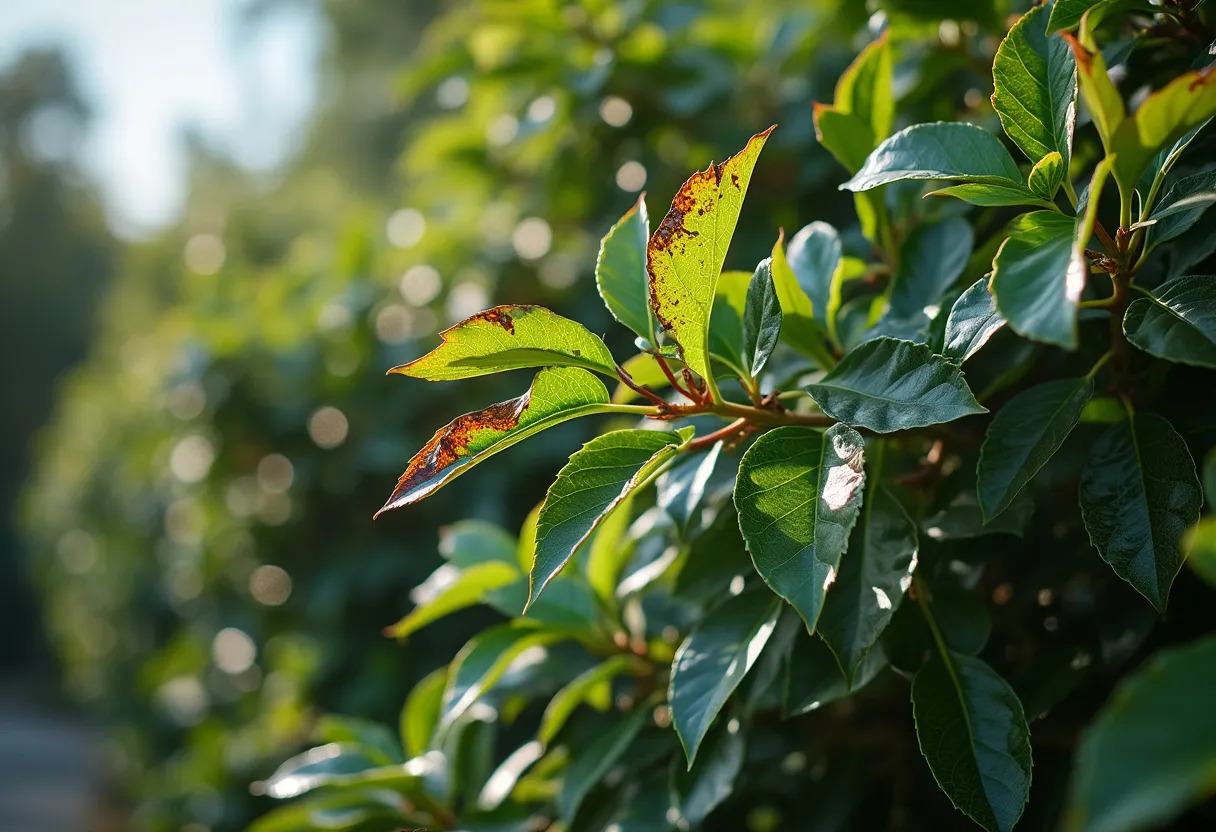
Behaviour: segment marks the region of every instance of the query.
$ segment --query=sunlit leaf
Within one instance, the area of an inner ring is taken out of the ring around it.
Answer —
[[[649,302],[646,262],[647,243],[650,235],[649,220],[643,194],[602,240],[595,267],[596,285],[603,301],[616,320],[653,344],[656,343],[656,328]]]
[[[1015,162],[998,138],[982,128],[970,124],[937,122],[917,125],[902,130],[880,144],[854,177],[839,187],[846,190],[862,191],[900,180],[955,179],[996,184],[1022,184],[1021,174]]]
[[[775,288],[783,314],[781,333],[781,338],[793,348],[810,357],[822,368],[826,369],[832,366],[835,362],[826,346],[829,330],[816,318],[813,302],[789,265],[784,249],[783,240],[779,238],[773,248],[770,266]]]
[[[452,613],[483,602],[488,591],[504,586],[518,579],[521,575],[514,564],[497,561],[489,561],[458,570],[451,566],[441,566],[437,573],[450,578],[429,597],[422,601],[405,617],[385,629],[385,634],[400,639],[405,639],[417,630]]]
[[[1028,188],[1044,200],[1049,201],[1054,199],[1057,191],[1067,176],[1067,168],[1060,154],[1056,151],[1052,151],[1040,159],[1033,167],[1028,177]]]
[[[931,191],[925,196],[950,196],[974,205],[986,207],[995,207],[1024,205],[1055,210],[1054,204],[1020,183],[999,184],[965,183]]]

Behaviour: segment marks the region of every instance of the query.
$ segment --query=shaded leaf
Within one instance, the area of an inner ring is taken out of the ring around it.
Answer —
[[[955,363],[961,364],[974,355],[1005,322],[998,312],[986,278],[981,278],[964,291],[952,306],[946,324],[942,355]]]
[[[611,706],[611,682],[615,677],[636,670],[638,666],[638,660],[629,655],[619,655],[610,658],[582,673],[555,694],[544,711],[537,737],[544,746],[548,746],[558,734],[570,716],[579,705],[586,703],[602,711]]]
[[[813,633],[822,610],[826,591],[834,581],[861,503],[864,483],[863,460],[864,441],[854,430],[843,425],[836,425],[824,432],[802,427],[781,427],[761,435],[742,457],[734,495],[740,529],[758,573],[774,591],[793,606]]]
[[[783,713],[788,717],[816,710],[825,705],[845,698],[869,684],[888,664],[882,645],[876,645],[868,652],[855,673],[851,685],[843,676],[838,662],[832,652],[819,636],[800,633],[793,646],[787,669],[786,687],[784,693]]]
[[[937,122],[917,125],[902,130],[881,143],[854,177],[839,187],[843,190],[863,191],[895,181],[933,179],[959,179],[997,184],[1021,183],[1021,175],[1015,162],[998,138],[979,127],[964,123]]]
[[[1001,184],[965,183],[931,191],[925,196],[949,196],[977,206],[992,207],[1024,205],[1054,210],[1056,205],[1027,187],[1017,183]]]
[[[644,193],[602,239],[595,267],[596,284],[600,295],[608,309],[616,320],[654,345],[657,336],[654,318],[650,307],[646,266],[647,244],[651,232]]]
[[[840,263],[842,246],[838,233],[834,227],[824,222],[816,221],[803,227],[791,239],[785,252],[787,262],[796,279],[799,286],[810,300],[813,318],[826,324],[833,290],[833,278]]]
[[[1048,382],[1021,392],[1002,407],[989,425],[979,457],[977,479],[980,506],[985,518],[992,519],[1009,507],[1013,500],[1055,453],[1078,422],[1085,406],[1093,395],[1094,385],[1091,377],[1078,379],[1063,379]]]
[[[517,398],[459,417],[437,432],[410,462],[389,499],[377,514],[417,502],[490,456],[552,426],[576,417],[612,409],[605,385],[585,370],[578,368],[545,368],[537,374],[528,392]]]
[[[974,239],[971,226],[962,218],[950,218],[938,223],[918,226],[908,236],[901,247],[899,260],[889,298],[890,314],[899,319],[923,314],[927,308],[936,306],[965,268],[972,249]]]
[[[1171,361],[1216,369],[1216,276],[1185,276],[1171,280],[1157,288],[1149,297],[1136,298],[1128,307],[1123,326],[1129,341],[1146,352]]]
[[[778,341],[782,319],[782,313],[773,281],[770,259],[766,259],[758,265],[748,287],[746,306],[742,324],[742,340],[743,358],[747,363],[745,367],[753,378],[761,372]]]
[[[1156,221],[1148,231],[1148,245],[1155,246],[1180,236],[1196,224],[1204,213],[1216,200],[1216,171],[1207,171],[1182,178],[1172,184],[1153,210],[1149,218]]]
[[[513,565],[517,563],[516,540],[499,526],[480,520],[461,520],[449,526],[442,527],[439,531],[439,553],[444,559],[461,568],[465,568],[491,561],[499,561]]]
[[[689,771],[681,771],[678,766],[673,766],[672,777],[672,789],[680,819],[693,828],[698,827],[712,811],[730,796],[743,765],[745,752],[745,742],[742,731],[727,728],[718,731],[708,739],[695,765]]]
[[[1209,516],[1203,519],[1196,525],[1189,529],[1183,539],[1182,548],[1187,562],[1196,573],[1212,587],[1216,589],[1216,517]]]
[[[938,784],[957,808],[989,832],[1011,830],[1021,815],[1029,793],[1032,765],[1029,732],[1022,705],[1013,689],[981,659],[948,650],[935,655],[915,676],[911,692],[919,746]]]
[[[691,768],[702,740],[725,702],[758,658],[773,631],[780,609],[779,600],[766,592],[749,592],[728,599],[714,609],[682,643],[673,661],[668,696],[674,725]]]
[[[412,594],[418,603],[414,610],[397,622],[384,630],[386,635],[403,640],[417,630],[452,613],[483,602],[487,592],[517,580],[521,575],[514,564],[497,561],[489,561],[458,570],[450,565],[443,566]],[[419,594],[417,590],[425,588],[431,591]]]
[[[432,671],[414,686],[407,697],[400,715],[400,734],[402,745],[409,756],[419,756],[431,747],[431,741],[438,724],[442,707],[443,693],[447,685],[448,669],[446,666]]]
[[[708,336],[711,310],[719,277],[757,158],[773,128],[752,138],[740,153],[689,178],[677,194],[668,213],[650,239],[647,252],[650,303],[658,321],[679,346],[682,358],[695,373],[710,381]]]
[[[847,424],[865,427],[880,433],[885,433],[947,422],[986,410],[976,401],[957,366],[934,354],[927,346],[885,337],[881,337],[864,343],[853,349],[819,382],[807,386],[807,391],[825,413]]]
[[[560,817],[568,824],[572,822],[583,800],[587,794],[617,763],[650,716],[650,707],[639,706],[627,715],[615,720],[615,724],[608,730],[604,730],[596,740],[578,751],[565,773],[562,788],[557,800]]]
[[[782,238],[779,237],[772,250],[770,266],[775,289],[783,312],[781,338],[796,350],[810,357],[823,369],[830,368],[835,362],[826,345],[828,330],[815,316],[814,304],[787,261]]]
[[[1051,11],[1046,30],[1048,35],[1061,31],[1066,31],[1076,28],[1085,12],[1091,7],[1099,4],[1103,0],[1055,0],[1051,7]]]
[[[530,572],[529,604],[536,600],[549,582],[559,572],[605,517],[635,489],[644,484],[673,457],[681,439],[676,433],[644,430],[613,431],[593,439],[572,455],[549,489],[538,517],[535,555]]]
[[[1127,581],[1160,611],[1165,608],[1171,585],[1181,566],[1179,545],[1186,529],[1198,520],[1202,499],[1196,468],[1184,441],[1167,421],[1156,415],[1136,413],[1128,421],[1108,425],[1091,449],[1082,472],[1080,487],[1081,513],[1092,544],[1120,577]]]
[[[443,343],[433,351],[409,363],[392,368],[389,372],[435,381],[461,379],[513,369],[546,366],[580,367],[616,378],[613,358],[602,340],[578,323],[558,315],[543,307],[527,305],[504,305],[480,312],[440,333]]]
[[[1139,829],[1162,828],[1186,808],[1216,793],[1216,720],[1211,719],[1211,698],[1204,693],[1216,689],[1216,638],[1207,637],[1188,645],[1161,651],[1136,674],[1122,682],[1081,738],[1066,825],[1067,829],[1088,832],[1132,832]]]

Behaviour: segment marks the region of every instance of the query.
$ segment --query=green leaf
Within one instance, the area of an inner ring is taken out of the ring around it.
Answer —
[[[523,623],[550,625],[580,631],[584,633],[593,630],[599,611],[595,594],[590,586],[579,576],[564,577],[560,575],[550,582],[544,595],[529,604],[529,579],[525,576],[510,584],[487,592],[485,599],[488,604],[505,616],[518,617],[526,604],[529,609]]]
[[[779,237],[772,250],[770,267],[775,289],[783,313],[781,336],[791,347],[810,357],[823,369],[829,368],[836,362],[826,346],[829,331],[815,316],[815,310],[811,299],[800,283],[787,260],[782,239]]]
[[[430,754],[414,758],[403,764],[382,766],[367,756],[358,744],[329,743],[301,753],[283,762],[269,778],[258,785],[261,792],[274,799],[286,799],[301,795],[322,787],[339,788],[378,786],[391,788],[417,800],[427,800],[424,782],[438,773],[436,769],[442,766],[442,757]]]
[[[861,169],[870,153],[875,148],[877,141],[872,128],[864,119],[856,115],[842,111],[836,107],[815,102],[813,116],[817,140],[852,175]]]
[[[674,725],[691,768],[702,740],[723,705],[758,658],[773,631],[780,609],[779,600],[762,590],[729,598],[710,612],[684,641],[677,652],[672,666],[668,696]]]
[[[650,234],[650,225],[643,194],[637,201],[609,231],[601,242],[595,268],[596,283],[600,296],[615,319],[652,344],[657,343],[655,321],[649,304],[648,281],[646,267],[647,245]]]
[[[1216,68],[1210,67],[1182,74],[1148,96],[1133,115],[1123,120],[1113,134],[1108,150],[1115,155],[1114,174],[1122,193],[1129,199],[1153,156],[1216,114]]]
[[[732,376],[746,375],[749,362],[743,347],[743,331],[749,285],[753,275],[747,272],[729,270],[722,273],[714,296],[708,343],[712,362],[717,362],[727,367]]]
[[[841,260],[842,245],[838,233],[834,227],[824,222],[816,221],[805,226],[796,233],[790,241],[785,252],[787,262],[796,279],[799,286],[810,300],[812,313],[816,320],[826,323],[833,289],[833,279]]]
[[[572,418],[613,409],[605,385],[585,370],[578,368],[545,368],[537,374],[528,392],[517,398],[459,417],[437,432],[411,460],[389,499],[377,514],[417,502],[487,458],[541,431]]]
[[[875,140],[886,137],[891,132],[894,116],[893,79],[893,59],[886,33],[865,47],[839,78],[835,90],[834,104],[839,111],[859,118],[870,130]]]
[[[1137,186],[1137,192],[1140,198],[1140,219],[1144,221],[1152,210],[1159,190],[1165,179],[1182,154],[1210,120],[1187,132],[1174,143],[1170,148],[1159,151],[1149,163]]]
[[[972,249],[974,239],[971,227],[965,220],[955,217],[938,223],[918,226],[907,236],[900,249],[899,261],[894,277],[889,300],[890,314],[898,318],[916,317],[926,313],[925,309],[936,306],[965,268]]]
[[[673,765],[671,790],[676,799],[676,808],[678,812],[677,828],[698,828],[710,813],[731,795],[743,766],[745,754],[745,742],[742,730],[732,731],[728,728],[717,732],[707,740],[696,764],[688,771],[681,771]]]
[[[1086,38],[1083,26],[1080,40],[1068,34],[1063,35],[1072,48],[1078,71],[1077,76],[1079,91],[1105,148],[1110,152],[1115,133],[1126,118],[1126,110],[1122,97],[1109,77],[1107,67],[1101,53],[1092,42],[1085,43]]]
[[[629,655],[617,655],[583,672],[555,694],[543,714],[537,737],[544,746],[548,746],[558,734],[570,716],[579,705],[586,703],[604,712],[612,705],[611,682],[617,676],[638,670],[638,660]]]
[[[989,426],[979,457],[977,477],[980,506],[986,520],[992,519],[1008,508],[1016,496],[1057,451],[1079,420],[1083,409],[1093,395],[1094,385],[1091,377],[1078,379],[1064,379],[1047,382],[1019,393],[999,410]]]
[[[504,586],[518,579],[520,575],[514,563],[504,563],[500,561],[489,561],[458,570],[452,565],[442,566],[411,594],[418,604],[409,614],[384,630],[385,635],[399,639],[405,639],[419,629],[459,610],[482,603],[488,591]]]
[[[681,355],[688,367],[712,384],[709,367],[708,342],[710,315],[718,281],[756,161],[772,129],[753,137],[740,153],[689,178],[680,189],[670,209],[648,242],[647,260],[650,304],[661,326],[679,346]]]
[[[1052,150],[1033,166],[1028,178],[1028,188],[1037,195],[1054,206],[1050,201],[1054,199],[1057,191],[1067,176],[1067,168],[1060,154]]]
[[[1005,322],[998,312],[986,278],[981,278],[962,293],[951,308],[946,325],[942,356],[960,365],[974,355]]]
[[[1188,530],[1183,540],[1182,547],[1187,562],[1196,573],[1212,587],[1216,589],[1216,517],[1210,516],[1202,519],[1199,523]]]
[[[994,92],[992,102],[1006,133],[1034,164],[1053,153],[1058,153],[1061,174],[1068,169],[1076,114],[1076,66],[1071,50],[1062,38],[1046,36],[1050,10],[1045,6],[1036,6],[1023,16],[1011,29],[998,48],[993,65]],[[1050,200],[1053,189],[1039,193]]]
[[[843,190],[863,191],[900,180],[955,179],[996,184],[1021,184],[1021,174],[1014,160],[997,137],[979,127],[964,123],[937,122],[912,126],[897,133],[880,144],[853,178],[839,187]]]
[[[629,536],[629,527],[633,518],[632,495],[608,514],[595,530],[589,545],[584,569],[588,584],[607,610],[616,610],[615,592],[620,573],[633,551],[634,542]]]
[[[463,715],[475,701],[493,687],[514,660],[527,649],[547,645],[568,637],[567,631],[555,629],[539,629],[511,624],[505,624],[484,631],[466,643],[453,661],[444,695],[438,731],[444,731]]]
[[[513,565],[517,563],[516,540],[499,526],[479,520],[463,520],[439,529],[439,553],[444,559],[461,568],[465,568],[491,561],[499,561]]]
[[[1210,691],[1216,690],[1216,638],[1209,636],[1193,643],[1159,652],[1137,673],[1121,683],[1092,724],[1082,734],[1065,828],[1079,832],[1128,832],[1165,826],[1186,808],[1210,797],[1216,790],[1216,721],[1212,719]]]
[[[1166,192],[1148,219],[1155,221],[1148,232],[1148,246],[1155,246],[1180,236],[1197,223],[1204,213],[1216,200],[1216,171],[1207,171],[1178,179]]]
[[[400,729],[401,741],[406,753],[412,757],[419,756],[431,747],[431,741],[439,721],[442,708],[443,693],[447,685],[449,669],[445,666],[432,671],[414,686],[407,697],[400,715]]]
[[[565,772],[562,788],[557,800],[559,815],[568,826],[574,819],[579,807],[589,791],[615,766],[651,715],[651,708],[644,706],[639,706],[619,720],[609,729],[602,732],[599,737],[579,751]]]
[[[1021,703],[1013,689],[982,660],[952,651],[939,651],[915,676],[912,688],[913,711],[920,748],[935,778],[954,806],[989,832],[1010,831],[1020,817],[1029,794],[1032,764],[1029,731]]]
[[[990,286],[999,313],[1017,333],[1031,339],[1072,349],[1077,346],[1077,308],[1088,276],[1088,264],[1077,245],[1077,224],[1074,219],[1055,212],[1039,211],[1021,217],[995,255]]]
[[[968,415],[987,412],[974,398],[959,369],[921,344],[882,337],[865,342],[852,350],[820,382],[807,386],[807,391],[825,413],[842,422],[884,433],[948,422]]]
[[[1077,28],[1084,14],[1089,8],[1104,1],[1102,0],[1055,0],[1052,6],[1046,30],[1048,35]]]
[[[783,712],[787,717],[814,711],[825,705],[845,698],[869,684],[889,664],[881,644],[874,646],[868,653],[855,673],[851,684],[845,680],[835,656],[819,636],[800,633],[793,646],[787,669],[786,687],[784,693]]]
[[[781,427],[762,434],[741,459],[734,495],[740,529],[758,573],[775,592],[788,601],[805,621],[808,631],[814,631],[823,607],[825,593],[836,578],[840,560],[861,505],[864,482],[862,438],[845,425],[836,425],[824,432],[804,427]]]
[[[1056,209],[1055,204],[1044,198],[1020,183],[1000,184],[965,183],[931,191],[925,196],[950,196],[970,204],[985,207],[993,207],[1025,205],[1052,210]]]
[[[314,734],[319,743],[338,743],[357,746],[380,766],[404,762],[401,745],[391,729],[382,723],[360,718],[333,714],[326,714],[319,719]]]
[[[911,583],[911,575],[917,564],[918,542],[916,526],[901,505],[883,487],[876,487],[862,506],[861,516],[850,537],[847,551],[841,560],[838,578],[827,594],[817,630],[836,658],[847,681],[852,684],[863,662],[887,626]]]
[[[1128,306],[1123,324],[1128,340],[1142,350],[1158,357],[1180,363],[1216,368],[1216,276],[1184,276],[1165,282],[1148,297],[1138,298]]]
[[[753,378],[761,372],[778,341],[782,319],[782,313],[773,281],[770,258],[763,261],[758,265],[748,287],[745,311],[742,324],[742,337],[743,355],[750,373]]]
[[[504,305],[481,312],[441,332],[442,344],[431,352],[409,363],[392,368],[389,372],[433,381],[462,379],[514,369],[547,366],[582,367],[616,379],[614,360],[603,341],[580,324],[538,306],[524,305]]]
[[[1210,507],[1216,509],[1216,448],[1212,448],[1208,453],[1204,464],[1203,475],[1203,485]]]
[[[1127,422],[1108,425],[1090,451],[1081,475],[1080,494],[1082,516],[1092,544],[1117,573],[1162,612],[1165,608],[1171,585],[1181,566],[1179,545],[1186,528],[1198,520],[1202,499],[1196,468],[1184,441],[1167,421],[1156,415],[1135,413]]]
[[[654,476],[675,454],[681,439],[676,433],[645,430],[621,430],[596,437],[571,456],[549,489],[538,518],[535,555],[530,573],[529,605],[537,599],[546,586],[560,571],[606,516],[637,488]]]

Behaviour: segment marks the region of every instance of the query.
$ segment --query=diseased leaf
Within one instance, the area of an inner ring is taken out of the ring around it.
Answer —
[[[629,210],[609,231],[601,242],[595,268],[596,283],[600,296],[615,319],[652,344],[657,343],[655,321],[649,304],[648,281],[646,267],[647,245],[650,234],[650,225],[643,193]]]
[[[774,591],[790,603],[813,633],[823,608],[825,592],[835,580],[840,561],[861,505],[864,482],[862,438],[849,427],[836,425],[824,432],[802,427],[781,427],[765,433],[750,447],[741,460],[734,495],[740,529],[758,573]]]
[[[773,128],[752,138],[740,153],[689,178],[677,194],[668,213],[650,239],[647,252],[650,303],[658,321],[679,346],[681,356],[690,369],[710,382],[708,337],[711,310],[718,281],[757,158]]]
[[[1028,188],[1044,200],[1053,200],[1057,191],[1067,176],[1067,168],[1062,158],[1058,152],[1053,151],[1046,155],[1035,164],[1028,177]]]
[[[400,715],[400,729],[401,741],[407,755],[414,757],[421,755],[431,747],[431,741],[440,718],[443,694],[447,684],[448,668],[444,666],[431,672],[415,685],[408,695]]]
[[[515,564],[498,561],[488,561],[460,570],[451,565],[441,566],[430,578],[411,593],[418,605],[406,616],[384,630],[386,635],[400,639],[405,639],[417,630],[452,613],[483,602],[487,592],[517,580],[520,576]]]
[[[886,433],[947,422],[973,414],[987,412],[974,398],[959,369],[921,344],[882,337],[864,343],[853,349],[820,382],[806,386],[807,392],[825,413],[849,425],[865,427],[880,433]]]
[[[973,233],[970,225],[962,218],[950,218],[938,223],[919,226],[910,233],[901,247],[899,260],[889,298],[890,314],[897,318],[905,318],[924,314],[926,309],[937,305],[966,267],[973,245]]]
[[[956,808],[990,832],[1005,832],[1012,829],[1022,813],[1029,794],[1032,764],[1029,731],[1021,703],[1012,688],[981,659],[952,651],[938,652],[915,676],[912,688],[912,701],[919,746],[937,782]]]
[[[960,365],[974,355],[1005,322],[996,309],[995,302],[989,290],[987,278],[981,278],[961,294],[951,309],[946,324],[942,356]]]
[[[1157,288],[1149,297],[1136,298],[1128,307],[1123,324],[1128,340],[1142,350],[1158,357],[1180,363],[1216,368],[1216,276],[1185,276],[1171,280]]]
[[[1216,638],[1209,636],[1187,645],[1160,651],[1136,674],[1122,682],[1081,738],[1069,806],[1066,815],[1066,828],[1075,832],[1125,832],[1170,826],[1170,821],[1188,807],[1209,798],[1216,790],[1216,720],[1212,720],[1209,692],[1216,689]]]
[[[817,631],[836,657],[847,681],[852,683],[860,667],[890,621],[911,583],[911,575],[917,564],[918,542],[916,526],[901,505],[883,488],[875,486],[862,507],[861,515],[849,539],[847,550],[840,562],[839,575],[827,594]]]
[[[723,705],[758,658],[773,631],[780,609],[779,600],[765,591],[747,593],[729,598],[711,611],[682,643],[673,661],[668,696],[674,725],[691,769],[701,742]]]
[[[770,258],[763,261],[758,265],[748,287],[745,311],[742,323],[742,341],[743,357],[753,378],[761,372],[778,341],[782,319],[782,313],[773,281]]]
[[[1047,382],[1020,393],[999,410],[989,426],[980,454],[977,471],[978,491],[981,509],[986,520],[991,520],[1008,508],[1016,496],[1057,451],[1079,420],[1083,409],[1093,395],[1094,385],[1090,377],[1078,379],[1064,379]]]
[[[835,362],[826,345],[828,330],[815,316],[813,303],[787,261],[782,238],[779,237],[772,250],[770,266],[776,292],[783,313],[781,336],[791,347],[810,357],[823,369],[830,368]]]
[[[676,433],[645,430],[622,430],[595,437],[572,455],[549,489],[538,518],[535,555],[529,577],[529,605],[536,600],[549,582],[553,579],[606,516],[632,492],[660,470],[674,455],[681,439]]]
[[[543,714],[537,736],[542,745],[548,746],[556,737],[570,716],[579,705],[586,703],[604,712],[612,705],[611,684],[614,678],[638,669],[639,664],[635,656],[619,655],[612,657],[580,674],[554,695]]]
[[[583,800],[591,790],[617,763],[636,737],[650,715],[650,707],[640,706],[628,714],[616,719],[614,724],[586,747],[579,749],[565,772],[561,790],[557,799],[559,814],[567,826],[573,821]]]
[[[1021,174],[1015,162],[998,138],[979,127],[964,123],[937,122],[917,125],[902,130],[881,143],[854,177],[839,187],[843,190],[863,191],[900,180],[955,179],[996,184],[1021,184]]]
[[[1059,154],[1058,169],[1061,173],[1068,169],[1076,114],[1076,66],[1071,50],[1062,38],[1047,36],[1046,31],[1051,10],[1045,6],[1036,6],[1024,15],[1009,31],[997,50],[993,66],[994,91],[992,102],[1006,133],[1033,163],[1038,163],[1053,152]],[[1046,199],[1050,199],[1056,190],[1052,188],[1037,191]],[[1032,173],[1031,190],[1036,179]]]
[[[1092,544],[1120,577],[1127,581],[1160,611],[1164,611],[1171,585],[1181,566],[1179,545],[1186,529],[1198,520],[1202,497],[1195,466],[1185,442],[1167,421],[1156,415],[1136,413],[1127,421],[1108,425],[1091,448],[1081,475],[1080,491],[1081,513]]]
[[[542,307],[525,305],[505,305],[481,312],[440,333],[443,343],[425,356],[394,368],[390,372],[433,381],[461,379],[520,368],[551,366],[581,367],[616,378],[613,358],[601,339],[576,322],[562,317]]]
[[[1024,205],[1054,210],[1054,204],[1020,183],[1000,184],[965,183],[931,191],[925,196],[949,196],[974,205],[985,207],[992,207]]]
[[[1181,236],[1198,222],[1205,212],[1216,200],[1216,171],[1207,171],[1182,178],[1172,184],[1153,210],[1149,218],[1155,221],[1148,231],[1148,246],[1155,246]]]
[[[605,385],[584,369],[576,368],[545,368],[537,374],[528,392],[517,398],[459,417],[437,432],[427,444],[411,460],[389,499],[377,514],[417,502],[490,456],[556,424],[584,415],[612,410]]]

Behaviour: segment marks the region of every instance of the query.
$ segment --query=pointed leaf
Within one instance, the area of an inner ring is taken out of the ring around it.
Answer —
[[[783,315],[781,336],[790,346],[813,359],[823,369],[831,367],[835,362],[826,345],[828,334],[827,328],[816,318],[813,303],[790,266],[784,250],[783,241],[780,236],[772,249],[770,266],[775,288]]]
[[[1015,162],[998,138],[980,127],[964,123],[937,122],[909,127],[884,140],[867,159],[863,167],[852,179],[840,186],[842,190],[863,191],[888,183],[903,180],[956,179],[997,184],[1021,183],[1021,174]]]
[[[752,138],[740,153],[689,178],[673,200],[672,206],[649,241],[647,256],[650,303],[658,321],[680,347],[682,357],[691,370],[709,381],[708,337],[710,314],[717,284],[756,161],[772,128]]]
[[[615,319],[652,344],[656,343],[656,326],[649,303],[646,263],[647,244],[650,234],[650,225],[643,193],[637,201],[609,231],[601,242],[595,268],[596,283],[600,296]]]
[[[1157,288],[1150,297],[1136,299],[1128,307],[1124,321],[1124,330],[1129,341],[1147,353],[1175,362],[1216,369],[1216,276],[1185,276],[1171,280]]]
[[[1080,39],[1065,32],[1063,36],[1072,48],[1077,67],[1078,89],[1105,147],[1110,151],[1115,133],[1126,118],[1126,110],[1122,97],[1109,77],[1106,64],[1101,53],[1094,44],[1085,42],[1086,38],[1083,30]]]
[[[815,221],[803,227],[791,239],[785,251],[786,260],[799,285],[811,302],[812,314],[819,321],[826,322],[831,300],[833,278],[840,263],[842,246],[838,233],[835,228],[825,222]]]
[[[998,48],[993,65],[994,92],[992,102],[1006,133],[1031,161],[1037,163],[1053,152],[1061,155],[1060,164],[1066,172],[1070,157],[1076,113],[1076,66],[1071,50],[1063,39],[1046,35],[1050,11],[1047,6],[1035,6],[1011,28]],[[1054,188],[1043,198],[1050,199]]]
[[[825,592],[835,580],[840,561],[861,505],[864,476],[862,461],[864,442],[853,429],[837,424],[825,432],[803,427],[781,427],[763,434],[742,457],[734,495],[740,529],[758,573],[772,589],[793,606],[813,633],[823,608]]]
[[[748,287],[745,311],[742,324],[742,336],[743,356],[750,374],[753,378],[761,372],[778,341],[782,319],[782,313],[773,281],[770,259],[766,259],[758,265]]]
[[[414,757],[421,755],[431,747],[431,740],[437,727],[442,706],[442,697],[447,684],[448,668],[444,666],[431,672],[415,685],[408,695],[400,715],[400,733],[402,745],[408,755]]]
[[[965,183],[931,191],[925,196],[949,196],[977,206],[992,207],[1024,205],[1054,210],[1054,204],[1020,183],[999,184]]]
[[[834,104],[842,112],[851,114],[862,120],[870,129],[876,139],[885,138],[892,128],[894,114],[893,85],[893,60],[888,40],[885,34],[864,48],[842,74],[835,88]]]
[[[596,437],[571,456],[549,489],[538,518],[535,555],[530,572],[529,605],[537,599],[545,587],[560,571],[606,516],[634,490],[647,481],[673,457],[681,440],[676,433],[644,430],[621,430]]]
[[[1012,688],[981,659],[951,651],[937,653],[915,676],[911,692],[918,741],[936,781],[957,808],[989,832],[1010,831],[1021,815],[1029,794],[1032,764],[1029,731],[1021,703]]]
[[[1057,191],[1067,176],[1067,168],[1059,152],[1052,151],[1046,155],[1035,164],[1028,177],[1028,188],[1042,199],[1049,201],[1054,199]]]
[[[580,704],[588,703],[602,711],[612,705],[611,682],[616,677],[639,669],[639,662],[634,656],[619,655],[610,658],[582,673],[555,694],[543,714],[537,738],[544,746],[548,746],[558,734],[570,716]]]
[[[1080,494],[1082,516],[1092,544],[1117,573],[1163,612],[1171,586],[1181,566],[1179,545],[1186,529],[1197,521],[1203,500],[1195,466],[1185,442],[1167,421],[1156,415],[1135,413],[1128,421],[1108,425],[1090,451],[1081,475]]]
[[[1044,383],[1018,394],[999,410],[989,426],[980,454],[977,472],[979,500],[984,518],[989,521],[1008,508],[1016,496],[1055,453],[1078,422],[1082,411],[1092,396],[1094,387],[1093,379],[1086,377],[1079,379],[1064,379]]]
[[[390,372],[433,381],[460,379],[520,368],[551,366],[581,367],[616,378],[613,358],[601,339],[576,322],[562,317],[542,307],[525,305],[505,305],[481,312],[440,333],[443,343],[430,353],[409,363],[393,368]]]
[[[820,382],[807,386],[807,391],[825,413],[847,424],[865,427],[880,433],[886,433],[947,422],[973,414],[988,412],[974,398],[960,370],[922,344],[882,337],[864,343],[853,349]]]
[[[384,630],[386,635],[400,639],[405,639],[417,630],[454,612],[482,603],[488,591],[507,585],[520,577],[519,572],[513,563],[506,563],[499,561],[489,561],[458,570],[450,565],[441,566],[436,574],[445,578],[441,587],[425,600],[419,599],[418,604],[408,615]],[[432,584],[435,575],[425,583]]]
[[[827,595],[817,631],[836,657],[847,682],[852,683],[865,659],[887,626],[911,583],[911,575],[917,564],[918,542],[916,525],[888,491],[880,487],[874,489],[863,505],[860,519],[851,534],[847,550],[840,563],[839,576]]]
[[[800,633],[793,646],[787,669],[786,687],[784,693],[783,712],[787,717],[810,712],[832,702],[847,698],[870,683],[889,663],[881,644],[874,646],[867,654],[856,671],[851,684],[845,680],[835,656],[819,636]]]
[[[714,609],[682,643],[673,661],[668,696],[674,726],[684,749],[690,770],[695,759],[698,747],[723,705],[758,658],[774,629],[780,608],[778,600],[765,591],[747,593],[730,598]]]
[[[1005,322],[996,309],[995,302],[988,288],[988,280],[982,277],[960,295],[952,307],[947,320],[944,339],[943,356],[956,363],[961,364],[974,355]]]
[[[1051,12],[1046,31],[1049,35],[1057,32],[1070,30],[1077,27],[1086,11],[1091,7],[1104,1],[1102,0],[1055,0],[1051,8]]]
[[[517,398],[459,417],[437,432],[410,462],[389,499],[377,514],[417,502],[490,456],[552,426],[576,417],[612,410],[604,383],[585,370],[578,368],[546,368],[537,374],[528,392]]]
[[[1155,221],[1148,233],[1148,245],[1155,246],[1180,236],[1197,223],[1204,213],[1216,200],[1216,171],[1207,171],[1182,178],[1171,185],[1152,212],[1150,219]]]
[[[1210,636],[1185,646],[1160,651],[1138,672],[1120,684],[1097,717],[1085,731],[1080,742],[1066,828],[1082,832],[1126,832],[1171,826],[1169,822],[1188,807],[1209,798],[1216,790],[1216,721],[1211,718],[1210,692],[1216,688],[1216,639]]]
[[[890,314],[900,319],[922,315],[927,308],[936,306],[965,268],[973,246],[973,233],[970,225],[962,218],[951,218],[938,223],[919,226],[910,233],[901,247],[899,260],[890,295]]]
[[[708,740],[695,766],[690,771],[681,771],[673,765],[672,791],[677,803],[678,818],[677,828],[689,827],[698,828],[708,815],[733,793],[738,776],[742,769],[745,755],[745,741],[742,731],[732,731],[728,729],[719,731]]]
[[[630,713],[619,717],[611,728],[600,733],[599,737],[585,747],[577,750],[577,754],[565,771],[561,791],[557,799],[559,814],[567,826],[573,821],[583,800],[591,790],[618,762],[651,715],[650,707],[638,706]]]

